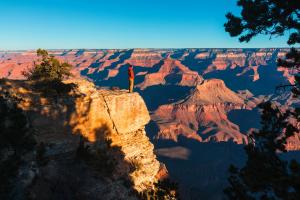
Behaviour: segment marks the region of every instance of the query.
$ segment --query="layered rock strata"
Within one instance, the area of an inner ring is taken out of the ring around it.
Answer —
[[[215,142],[233,140],[238,143],[246,143],[247,139],[245,135],[241,133],[238,126],[230,121],[227,117],[227,112],[236,109],[248,109],[244,99],[226,87],[225,83],[221,80],[215,79],[210,80],[206,80],[201,84],[196,86],[195,90],[184,100],[172,104],[160,106],[154,113],[152,117],[157,123],[160,131],[156,137],[163,139],[168,139],[176,141],[180,135],[200,141],[217,141]]]
[[[32,83],[24,81],[12,81],[2,80],[0,87],[1,93],[12,98],[19,99],[18,107],[27,113],[32,126],[36,131],[36,137],[37,143],[48,144],[46,154],[50,158],[60,157],[66,155],[74,154],[78,149],[80,142],[83,138],[91,148],[98,147],[109,142],[109,148],[105,149],[112,159],[117,161],[112,180],[118,180],[122,179],[126,176],[132,183],[134,189],[139,192],[153,187],[153,183],[159,179],[159,172],[161,165],[157,160],[153,151],[154,147],[146,135],[144,127],[149,122],[150,118],[147,108],[141,96],[137,93],[129,93],[124,90],[112,91],[110,90],[98,89],[91,83],[86,80],[68,80],[65,84],[76,84],[78,88],[66,94],[57,96],[49,95],[50,91],[43,95],[39,92],[32,90]]]

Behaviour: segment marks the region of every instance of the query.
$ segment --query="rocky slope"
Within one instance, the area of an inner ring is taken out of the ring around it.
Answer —
[[[76,89],[62,95],[51,95],[51,90],[44,93],[33,89],[32,82],[2,80],[0,87],[1,95],[8,99],[18,99],[18,107],[24,111],[36,133],[35,137],[38,144],[45,146],[44,159],[49,161],[43,166],[37,166],[36,161],[32,158],[33,154],[27,158],[27,163],[32,163],[19,172],[25,174],[23,178],[26,183],[27,192],[35,199],[52,199],[45,196],[56,184],[61,185],[61,190],[55,190],[54,195],[70,195],[66,198],[61,196],[56,198],[73,199],[75,198],[92,199],[136,199],[133,190],[140,192],[153,187],[153,183],[159,179],[161,164],[157,161],[153,151],[153,146],[146,135],[144,127],[151,120],[143,99],[136,93],[129,93],[123,90],[114,91],[101,89],[97,89],[93,84],[84,80],[76,79],[64,82],[68,84],[77,84]],[[80,147],[83,152],[87,148],[95,159],[85,162],[77,161]],[[108,168],[104,173],[100,166]],[[100,159],[101,164],[97,164],[97,159]],[[112,171],[109,175],[107,171]],[[106,167],[105,163],[109,163]]]

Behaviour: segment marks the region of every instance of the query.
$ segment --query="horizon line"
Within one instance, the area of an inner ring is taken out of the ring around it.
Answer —
[[[175,48],[169,48],[165,47],[161,48],[155,48],[151,47],[147,48],[148,47],[144,48],[59,48],[55,49],[51,48],[44,48],[26,49],[0,49],[1,52],[6,51],[35,51],[38,49],[44,49],[49,51],[66,50],[145,50],[143,49],[150,50],[174,50],[193,49],[289,49],[294,48],[299,49],[300,47],[191,47],[183,48],[185,47]]]

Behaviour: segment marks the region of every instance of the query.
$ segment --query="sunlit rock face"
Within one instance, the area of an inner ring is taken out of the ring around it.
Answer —
[[[149,67],[149,68],[160,62],[163,58],[160,52],[148,50],[146,49],[135,49],[130,57],[127,62],[132,65],[137,66]]]
[[[240,144],[247,143],[246,136],[241,133],[238,126],[234,124],[228,119],[226,114],[231,110],[238,109],[246,109],[245,99],[243,99],[237,94],[227,88],[222,80],[213,79],[204,81],[202,84],[196,86],[196,87],[186,99],[170,105],[163,105],[158,108],[153,115],[153,119],[157,122],[160,130],[157,137],[161,139],[169,139],[177,141],[178,135],[183,135],[186,137],[205,142],[212,141],[224,141],[233,140]]]
[[[33,63],[33,60],[37,58],[36,53],[34,52],[28,51],[30,52],[9,52],[8,54],[4,52],[0,53],[0,77],[3,77],[13,79],[24,79],[24,75],[23,77],[22,72],[28,68],[32,67]]]
[[[214,66],[216,70],[225,70],[227,67],[232,68],[236,67],[237,66],[244,66],[246,63],[246,55],[243,53],[235,53],[231,52],[229,53],[216,53],[216,59],[213,61],[212,66]],[[209,68],[208,70],[210,70]]]
[[[199,76],[197,72],[192,71],[187,67],[183,65],[180,61],[174,59],[168,58],[164,60],[163,59],[163,64],[160,68],[158,72],[153,73],[149,73],[145,75],[145,79],[143,83],[137,86],[138,87],[142,89],[144,89],[150,86],[164,84],[174,84],[182,86],[194,86],[203,81],[203,77]]]
[[[36,138],[38,143],[48,144],[46,153],[53,165],[47,167],[54,168],[57,174],[56,158],[66,156],[65,159],[71,159],[78,149],[81,140],[84,139],[91,149],[97,148],[104,145],[109,141],[110,146],[104,149],[116,163],[115,169],[111,177],[106,178],[109,183],[103,182],[94,185],[85,178],[84,185],[80,186],[85,194],[96,195],[100,195],[105,190],[111,190],[110,194],[104,194],[103,199],[111,199],[118,198],[112,196],[119,194],[121,199],[135,199],[134,195],[130,195],[130,190],[122,185],[122,180],[127,180],[132,182],[132,187],[137,191],[141,191],[153,187],[153,183],[166,175],[161,172],[163,165],[158,162],[153,152],[154,147],[147,136],[144,127],[149,122],[150,118],[147,108],[141,96],[137,93],[130,93],[126,90],[116,90],[114,91],[96,88],[93,83],[80,79],[65,80],[65,84],[77,84],[76,89],[60,96],[51,95],[50,91],[42,94],[36,90],[32,90],[32,82],[24,81],[1,81],[0,89],[1,93],[11,98],[16,97],[19,101],[18,107],[22,109],[27,114],[32,126],[37,131]],[[86,172],[90,176],[93,172]],[[51,175],[46,172],[46,176]]]

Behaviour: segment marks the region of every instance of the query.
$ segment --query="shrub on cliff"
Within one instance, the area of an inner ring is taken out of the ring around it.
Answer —
[[[57,59],[53,56],[50,56],[47,51],[42,49],[38,49],[37,51],[37,55],[42,59],[37,61],[39,62],[35,63],[34,62],[34,67],[25,72],[23,72],[23,74],[27,79],[32,80],[42,81],[53,82],[51,81],[57,82],[61,82],[65,77],[69,77],[71,75],[70,71],[72,66],[69,64],[64,62],[62,63]]]
[[[47,51],[42,49],[38,49],[37,54],[41,59],[34,63],[33,68],[26,70],[28,71],[23,71],[23,75],[29,80],[34,81],[34,85],[33,89],[37,90],[42,93],[43,96],[66,94],[72,90],[77,87],[74,83],[66,84],[62,82],[64,78],[71,76],[71,72],[70,71],[72,66],[69,63],[61,62],[53,56],[49,55]]]

